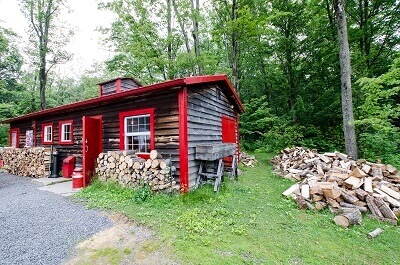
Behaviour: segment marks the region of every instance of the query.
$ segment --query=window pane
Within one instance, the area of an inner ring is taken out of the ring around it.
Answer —
[[[150,152],[150,141],[151,137],[150,132],[150,115],[141,115],[137,116],[127,117],[125,119],[125,148],[128,150],[133,150],[137,152],[143,152],[147,153]]]
[[[63,130],[62,135],[62,141],[71,141],[71,124],[63,124],[62,129]]]

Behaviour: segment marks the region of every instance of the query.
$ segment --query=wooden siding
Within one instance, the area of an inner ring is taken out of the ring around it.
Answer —
[[[189,161],[189,187],[193,187],[198,171],[200,161],[195,160],[195,146],[200,145],[218,143],[222,143],[222,116],[228,116],[236,119],[236,114],[224,93],[219,93],[220,88],[216,86],[206,86],[202,87],[193,87],[188,89],[188,131]]]
[[[139,87],[138,84],[131,79],[122,79],[121,82],[121,91],[125,91],[130,89],[134,89]]]
[[[111,94],[116,93],[116,81],[111,82],[107,83],[101,85],[101,95],[107,95]]]
[[[97,116],[102,115],[103,123],[103,152],[114,150],[119,150],[119,112],[147,108],[155,108],[155,147],[166,159],[171,155],[172,164],[177,168],[176,176],[179,176],[179,138],[178,119],[177,90],[162,93],[144,96],[127,98],[107,104],[95,106],[81,110],[66,112],[36,119],[36,133],[34,136],[36,139],[36,146],[51,146],[42,144],[42,124],[52,122],[53,124],[53,136],[54,142],[53,146],[58,150],[59,154],[58,164],[61,171],[62,166],[62,161],[69,155],[73,155],[77,157],[77,163],[81,163],[82,159],[82,116]],[[73,120],[73,145],[59,145],[59,130],[58,125],[61,120]],[[20,142],[19,147],[24,147],[26,130],[32,129],[33,120],[29,120],[22,122],[14,122],[10,124],[11,128],[20,128]]]

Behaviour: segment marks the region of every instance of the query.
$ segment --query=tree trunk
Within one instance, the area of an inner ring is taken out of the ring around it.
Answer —
[[[167,8],[167,33],[168,31],[167,43],[168,63],[168,68],[167,73],[168,79],[172,80],[174,77],[171,70],[172,66],[173,58],[174,57],[172,53],[172,24],[171,5],[171,0],[166,0]]]
[[[233,85],[237,93],[238,92],[239,94],[239,85],[238,56],[239,51],[237,38],[238,40],[237,31],[234,25],[232,31],[231,39],[232,47],[232,69],[233,81]],[[237,19],[237,4],[236,0],[232,0],[231,19],[234,23]]]
[[[198,17],[200,13],[199,0],[196,0],[196,4],[193,4],[195,0],[191,0],[192,8],[192,13],[193,29],[193,33],[192,33],[194,41],[194,45],[195,55],[198,62],[199,75],[204,75],[204,69],[202,64],[200,60],[200,47],[199,34],[198,21]]]
[[[345,10],[345,5],[344,0],[334,0],[335,14],[338,26],[339,52],[340,65],[341,75],[341,91],[342,103],[343,123],[345,143],[345,147],[347,154],[356,159],[358,155],[357,152],[357,145],[356,141],[354,120],[353,111],[352,96],[351,79],[350,54],[349,49],[347,29],[347,24]]]

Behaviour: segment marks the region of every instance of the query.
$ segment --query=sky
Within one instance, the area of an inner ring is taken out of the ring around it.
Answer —
[[[66,0],[72,12],[68,14],[66,12],[61,15],[61,19],[67,21],[74,30],[75,34],[68,45],[66,49],[73,54],[72,60],[66,64],[59,67],[59,74],[63,76],[74,77],[78,77],[85,70],[93,70],[93,64],[97,62],[102,62],[111,56],[111,52],[107,51],[100,42],[102,38],[101,33],[95,30],[101,26],[106,27],[110,25],[113,19],[113,14],[107,11],[101,11],[97,9],[97,4],[98,0]],[[28,22],[21,12],[18,4],[18,0],[0,0],[0,26],[11,29],[21,37],[20,50],[22,51],[24,42],[26,44],[27,36],[26,31],[28,27]]]

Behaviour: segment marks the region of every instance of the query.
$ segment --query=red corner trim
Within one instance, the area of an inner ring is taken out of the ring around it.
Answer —
[[[58,137],[59,138],[58,141],[59,145],[69,145],[73,144],[74,138],[74,132],[73,134],[74,128],[73,121],[72,119],[70,120],[64,120],[59,122]],[[67,141],[62,141],[62,125],[64,124],[71,124],[71,140]]]
[[[121,79],[117,79],[116,82],[116,91],[117,93],[121,92]]]
[[[239,124],[239,113],[236,113],[236,127],[237,137],[236,142],[237,140],[237,150],[238,162],[240,158],[240,139]]]
[[[127,117],[131,116],[135,116],[149,114],[150,116],[150,144],[150,148],[152,151],[155,147],[154,125],[154,115],[155,109],[153,108],[148,108],[146,109],[132,110],[119,113],[119,118],[120,138],[120,150],[125,150],[125,136],[124,119]]]
[[[12,146],[12,134],[15,133],[16,133],[17,137],[16,135],[16,144],[15,148],[19,148],[20,140],[20,130],[19,128],[15,128],[10,130],[9,141],[9,146],[13,147]]]
[[[179,137],[180,141],[179,146],[179,153],[180,157],[179,161],[180,165],[180,188],[182,193],[187,193],[189,187],[188,176],[188,138],[187,117],[188,113],[187,106],[187,88],[185,87],[179,91],[178,97],[179,117]]]
[[[53,144],[54,142],[54,128],[53,123],[43,123],[42,126],[42,144]],[[51,126],[52,130],[52,140],[50,141],[45,141],[44,132],[44,128],[47,126]]]

